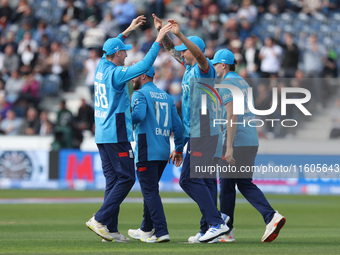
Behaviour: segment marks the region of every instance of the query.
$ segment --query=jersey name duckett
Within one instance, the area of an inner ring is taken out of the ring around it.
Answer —
[[[150,92],[150,96],[153,98],[160,99],[167,99],[167,95],[164,93]]]

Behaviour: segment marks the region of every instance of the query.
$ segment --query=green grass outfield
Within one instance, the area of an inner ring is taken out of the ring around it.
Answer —
[[[287,222],[277,239],[272,243],[261,243],[261,238],[264,232],[265,228],[261,215],[239,196],[236,212],[235,229],[236,243],[200,244],[187,244],[187,238],[199,230],[200,213],[195,203],[179,204],[164,204],[171,239],[171,243],[147,244],[134,240],[129,243],[102,243],[99,237],[85,227],[85,222],[100,208],[100,203],[74,204],[0,204],[0,254],[178,254],[269,254],[340,254],[340,197],[332,196],[267,195],[269,200],[274,208],[286,216]],[[0,199],[7,198],[94,197],[102,197],[104,192],[92,191],[34,191],[0,190]],[[139,228],[142,217],[142,204],[122,203],[119,219],[119,230],[126,236],[128,228]],[[163,193],[162,197],[187,197],[181,193]],[[128,197],[140,197],[140,193],[131,193]]]

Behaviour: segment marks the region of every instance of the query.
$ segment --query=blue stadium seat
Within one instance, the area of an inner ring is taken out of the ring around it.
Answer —
[[[45,20],[45,21],[49,22],[51,14],[50,16],[50,10],[47,6],[47,9],[46,7],[42,7],[40,8],[36,11],[36,12],[35,16],[39,19]]]
[[[62,26],[56,27],[53,30],[53,36],[54,40],[55,40],[61,43],[65,44],[69,42],[69,34],[70,30],[69,26],[65,25],[60,25]]]
[[[334,13],[331,15],[331,19],[335,21],[340,22],[340,13]]]
[[[307,24],[309,24],[310,18],[307,14],[303,13],[299,13],[297,17],[297,19]]]
[[[311,20],[310,24],[311,30],[316,31],[320,30],[320,29],[322,25],[323,24],[319,21],[315,20]]]
[[[339,47],[335,47],[336,51],[338,55],[338,60],[340,60],[340,48]],[[339,66],[340,68],[340,65]]]
[[[304,26],[308,24],[307,23],[301,20],[297,19],[295,21],[294,19],[293,26],[293,32],[294,30],[298,31],[301,31]]]
[[[267,23],[276,24],[277,17],[274,15],[270,13],[267,13],[263,15],[263,21]]]
[[[294,20],[294,17],[292,13],[283,13],[279,16],[278,21],[280,21],[286,24],[292,24]]]
[[[40,7],[41,9],[41,5],[44,0],[35,0],[31,2],[31,6],[36,12]]]
[[[73,73],[71,74],[72,76],[79,72],[81,72],[83,68],[83,63],[88,57],[89,51],[86,49],[74,49],[71,56],[71,69]]]
[[[314,20],[320,23],[326,24],[328,21],[328,17],[321,13],[316,13],[312,15],[311,20],[312,21]]]
[[[305,24],[302,28],[302,31],[308,34],[310,34],[314,32],[310,26],[306,25]]]
[[[334,41],[334,44],[335,42],[338,46],[339,49],[340,41],[340,34],[338,33],[330,35],[332,36],[332,40]]]
[[[283,31],[287,33],[293,33],[293,26],[291,25],[286,25],[283,27]]]
[[[41,8],[45,8],[49,9],[52,4],[53,4],[52,1],[49,1],[45,0],[41,2]]]
[[[329,28],[335,33],[340,33],[339,30],[340,32],[340,22],[333,20],[332,19],[329,23]]]
[[[50,74],[51,75],[47,75],[43,80],[41,88],[41,95],[46,96],[58,96],[61,84],[61,79],[58,75]]]
[[[332,38],[327,36],[328,37],[324,37],[321,41],[320,39],[320,42],[329,49],[333,47],[334,44]]]
[[[79,0],[74,2],[74,6],[75,6],[80,9],[84,9],[85,7],[85,1],[81,1]]]
[[[328,25],[321,25],[320,30],[321,32],[325,34],[329,34],[333,32],[332,31]]]
[[[58,6],[59,7],[57,7],[52,11],[51,24],[55,26],[59,24],[62,18],[63,8],[62,8]]]

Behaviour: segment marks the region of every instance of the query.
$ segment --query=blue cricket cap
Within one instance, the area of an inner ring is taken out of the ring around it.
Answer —
[[[229,65],[233,65],[235,62],[235,58],[233,53],[229,50],[225,49],[220,49],[222,50],[219,50],[215,53],[214,57],[211,61],[213,65],[217,64],[218,63],[224,63]]]
[[[150,77],[154,77],[155,73],[155,70],[153,66],[151,66],[151,68],[146,72],[144,74]]]
[[[200,48],[202,52],[205,52],[205,44],[204,42],[200,37],[196,36],[192,36],[188,37],[188,39]],[[179,46],[175,46],[175,49],[178,51],[182,51],[187,50],[187,47],[182,43],[183,44]]]
[[[120,39],[116,38],[111,38],[107,40],[106,41],[103,46],[103,51],[107,52],[106,53],[106,55],[111,55],[117,52],[118,51],[124,50],[128,50],[132,49],[132,45],[131,44],[127,45],[124,44]]]

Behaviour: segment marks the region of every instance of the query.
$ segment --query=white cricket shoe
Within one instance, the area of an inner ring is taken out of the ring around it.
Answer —
[[[87,223],[86,221],[86,226],[92,231],[94,232],[103,239],[107,240],[108,241],[112,241],[113,239],[113,238],[110,234],[109,230],[108,230],[106,225],[104,225],[99,222],[95,220],[94,215]]]
[[[110,236],[111,235],[113,239],[112,241],[108,241],[104,239],[102,239],[102,242],[113,242],[124,243],[129,242],[129,238],[128,238],[123,235],[119,233],[121,232],[110,232]]]
[[[153,235],[149,238],[144,239],[144,238],[139,239],[143,242],[150,243],[154,243],[169,242],[170,240],[170,238],[168,234],[166,235],[164,235],[160,237],[155,237],[157,236]]]
[[[199,240],[200,237],[204,235],[203,234],[199,232],[199,234],[198,232],[195,236],[191,236],[188,238],[188,242],[191,243],[202,243]],[[218,239],[216,238],[212,240],[207,243],[218,243]]]
[[[150,232],[146,232],[142,231],[139,227],[139,229],[129,229],[128,231],[128,235],[132,238],[138,240],[151,238],[154,232],[154,230],[153,228]]]
[[[276,211],[271,221],[267,224],[265,232],[261,240],[263,242],[271,242],[275,240],[279,234],[280,231],[284,225],[286,221],[286,219],[285,217],[281,215]]]
[[[200,242],[208,242],[228,232],[229,228],[224,222],[223,224],[213,225],[215,226],[210,226],[210,227],[206,233],[202,236],[199,239]]]
[[[218,237],[219,242],[235,242],[235,240],[233,230],[232,230],[227,234],[225,234]]]

